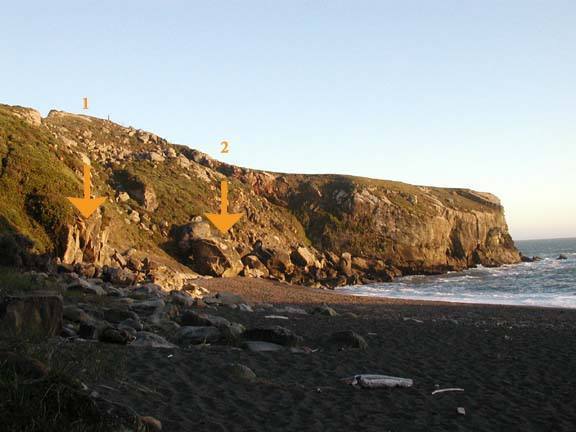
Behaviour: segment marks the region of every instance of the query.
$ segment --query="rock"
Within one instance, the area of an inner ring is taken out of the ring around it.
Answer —
[[[251,369],[246,366],[242,364],[236,363],[232,363],[225,366],[225,370],[229,377],[235,379],[249,381],[253,381],[256,379],[256,375]]]
[[[136,339],[132,342],[132,346],[148,347],[155,348],[176,348],[176,345],[169,342],[164,338],[156,334],[144,331],[140,331],[136,333]]]
[[[106,291],[100,286],[96,284],[90,283],[83,279],[79,279],[67,286],[67,291],[74,291],[79,292],[85,294],[101,296],[106,295]]]
[[[297,335],[287,328],[279,326],[272,326],[274,327],[255,328],[249,329],[244,333],[244,337],[248,340],[269,342],[286,346],[295,346],[299,344],[303,341],[302,337]]]
[[[568,259],[566,255],[562,254],[560,254],[557,259],[558,260],[566,260]]]
[[[143,326],[142,322],[138,319],[136,319],[128,318],[118,323],[118,327],[119,329],[124,328],[131,328],[137,331],[141,331],[143,330]]]
[[[242,312],[247,312],[251,313],[254,312],[254,311],[251,306],[247,304],[241,303],[242,304],[238,304],[238,310]]]
[[[139,176],[126,171],[115,171],[114,176],[116,180],[129,195],[136,202],[143,207],[146,211],[151,212],[155,211],[159,205],[155,191],[152,185]]]
[[[126,268],[108,267],[108,266],[103,269],[103,275],[105,280],[115,285],[124,286],[129,286],[133,285],[136,281],[136,276],[133,272]]]
[[[181,327],[179,324],[171,320],[165,319],[161,319],[145,327],[146,332],[147,331],[161,333],[168,336],[169,338],[173,338],[178,332]]]
[[[233,248],[224,242],[217,239],[199,239],[190,241],[190,248],[187,252],[191,265],[192,269],[201,274],[222,277],[233,277],[238,275],[243,268],[242,263],[238,254]]]
[[[58,295],[46,294],[35,294],[7,296],[0,298],[0,334],[16,336],[35,336],[50,337],[59,335],[62,331],[63,319],[63,308],[62,297]]]
[[[315,265],[316,259],[314,255],[305,247],[299,247],[292,252],[290,256],[293,263],[299,266],[306,267],[312,267]]]
[[[161,154],[157,152],[153,151],[147,154],[149,160],[153,162],[159,162],[157,163],[163,162],[165,161],[165,157]]]
[[[98,337],[99,341],[109,343],[125,345],[133,339],[129,332],[125,329],[119,329],[112,327],[106,327],[99,333]]]
[[[272,275],[277,276],[292,273],[294,266],[291,261],[290,256],[287,252],[283,251],[275,251],[275,252],[268,262],[266,263],[267,267]]]
[[[149,315],[165,307],[165,302],[160,299],[156,300],[153,300],[137,302],[130,305],[130,309],[140,315]]]
[[[130,200],[130,195],[126,192],[122,192],[118,194],[118,198],[119,202],[125,203],[126,202]]]
[[[162,430],[162,425],[161,421],[153,417],[149,416],[140,416],[139,419],[141,423],[144,427],[146,432],[161,432]]]
[[[220,326],[219,329],[221,331],[222,337],[225,340],[229,343],[235,343],[239,341],[243,336],[246,330],[246,329],[242,324],[236,323],[231,323],[226,326]]]
[[[368,345],[366,341],[363,337],[356,333],[352,331],[340,331],[332,334],[328,339],[328,343],[339,347],[356,348],[363,350],[367,349]]]
[[[342,252],[339,262],[339,268],[340,272],[347,276],[351,276],[352,274],[352,257],[350,253],[344,252],[343,254]]]
[[[93,322],[94,319],[87,313],[82,309],[76,306],[72,305],[66,305],[63,309],[63,317],[67,320],[79,323],[85,322],[90,323],[88,322]]]
[[[230,322],[225,318],[198,312],[192,311],[187,311],[182,314],[180,320],[181,326],[204,326],[225,327],[230,325]]]
[[[139,321],[139,316],[134,312],[130,310],[126,309],[113,308],[111,309],[107,308],[102,310],[102,315],[103,319],[109,322],[114,323],[118,323],[122,321],[130,319],[132,320]]]
[[[335,317],[333,316],[338,316],[338,313],[332,308],[324,304],[325,305],[319,306],[314,308],[311,312],[313,314],[328,316]]]
[[[172,290],[170,293],[170,301],[176,304],[186,307],[190,307],[194,305],[195,298],[186,291],[176,290]]]
[[[286,348],[280,345],[273,343],[262,341],[247,341],[243,344],[249,351],[256,352],[270,352],[281,351]]]
[[[181,345],[194,345],[206,343],[214,343],[221,339],[221,333],[218,328],[211,326],[182,326],[178,331],[176,338]]]
[[[79,327],[78,333],[78,337],[88,340],[94,339],[96,335],[97,329],[94,323],[82,322]]]
[[[140,221],[140,215],[137,211],[133,210],[130,212],[129,219],[130,221],[136,224],[138,224]]]
[[[149,283],[136,288],[135,288],[130,291],[129,296],[135,298],[146,298],[150,297],[163,298],[163,293],[162,288],[160,285],[153,283]]]
[[[370,270],[370,266],[369,261],[365,259],[360,257],[352,257],[352,267],[359,270],[364,272],[368,272]]]
[[[25,379],[40,379],[45,377],[49,372],[47,367],[42,362],[13,352],[5,351],[0,351],[0,369],[4,373],[14,373],[19,377]]]
[[[240,296],[229,292],[223,291],[222,292],[218,292],[215,296],[220,302],[221,304],[226,305],[230,305],[234,304],[236,305],[244,303],[245,305],[246,301]]]
[[[262,277],[264,278],[269,276],[269,272],[268,268],[264,265],[256,255],[247,255],[242,258],[242,262],[244,265],[243,276],[250,277]]]

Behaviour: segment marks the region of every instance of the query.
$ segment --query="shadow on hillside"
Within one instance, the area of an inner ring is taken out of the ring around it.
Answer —
[[[0,266],[19,268],[32,268],[42,270],[49,270],[53,262],[53,256],[49,253],[39,254],[34,249],[34,242],[26,236],[21,233],[4,217],[0,215]]]

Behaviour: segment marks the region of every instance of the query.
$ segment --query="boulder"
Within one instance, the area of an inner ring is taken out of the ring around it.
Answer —
[[[0,334],[19,336],[35,336],[50,337],[59,335],[62,331],[63,319],[63,306],[62,297],[58,295],[37,293],[37,294],[6,296],[0,299]]]
[[[271,274],[278,277],[281,274],[289,274],[293,272],[294,266],[292,262],[288,253],[284,251],[275,251],[271,258],[266,264]]]
[[[344,252],[343,254],[342,252],[339,262],[339,268],[340,272],[347,276],[351,276],[352,274],[352,257],[350,253]]]
[[[314,255],[307,248],[303,247],[299,247],[292,252],[290,256],[293,263],[299,266],[304,267],[312,267],[315,265],[316,259]]]
[[[182,326],[177,333],[176,338],[181,345],[193,345],[217,342],[222,336],[220,331],[217,327],[209,326]]]
[[[242,263],[238,254],[234,249],[223,241],[216,239],[199,239],[190,241],[190,247],[187,252],[188,258],[192,269],[201,274],[219,277],[233,277],[238,275],[243,268]]]
[[[261,341],[273,343],[286,346],[295,346],[299,344],[303,341],[302,337],[297,335],[287,328],[279,326],[271,326],[273,327],[255,328],[249,329],[244,333],[244,337],[248,340],[255,341]]]
[[[250,277],[264,277],[264,278],[269,276],[269,272],[268,268],[264,265],[256,255],[250,254],[242,257],[242,262],[244,265],[243,276]]]
[[[558,260],[566,260],[568,259],[566,255],[562,254],[560,254],[557,259]]]

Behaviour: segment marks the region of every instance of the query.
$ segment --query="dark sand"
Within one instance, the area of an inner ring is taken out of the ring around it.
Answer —
[[[96,387],[103,396],[131,406],[143,415],[151,415],[161,420],[167,431],[576,431],[576,310],[437,304],[381,300],[337,295],[331,292],[295,287],[259,279],[206,280],[199,283],[214,292],[224,290],[241,294],[247,301],[297,305],[307,308],[319,303],[330,303],[341,316],[289,315],[289,320],[264,319],[265,312],[246,313],[223,307],[207,311],[246,325],[282,325],[305,337],[305,345],[320,351],[308,354],[286,352],[254,353],[226,346],[208,346],[183,350],[138,349],[134,347],[103,347],[112,350],[127,364],[124,378],[105,383],[108,387]],[[377,389],[357,389],[339,382],[340,378],[359,373],[378,373],[414,379],[413,388]],[[353,330],[364,336],[370,345],[366,351],[330,349],[325,337],[335,330]],[[259,379],[255,382],[240,382],[230,379],[223,370],[229,362],[238,362],[253,368]],[[430,395],[436,387],[463,387],[466,392]],[[466,415],[458,415],[457,407],[465,407]],[[348,316],[345,312],[354,312],[359,318]]]

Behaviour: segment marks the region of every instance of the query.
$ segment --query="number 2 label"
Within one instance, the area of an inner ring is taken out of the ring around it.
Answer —
[[[222,147],[221,152],[222,153],[229,153],[229,145],[228,141],[224,140],[220,143]]]

